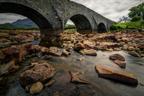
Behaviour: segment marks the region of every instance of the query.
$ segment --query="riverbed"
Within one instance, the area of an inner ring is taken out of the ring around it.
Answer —
[[[10,74],[8,77],[8,81],[6,86],[4,87],[6,88],[2,88],[0,96],[31,96],[30,94],[26,92],[24,88],[22,88],[19,82],[19,77],[21,72],[28,66],[31,59],[38,59],[42,60],[42,59],[46,60],[55,67],[57,72],[55,76],[54,75],[54,80],[56,81],[53,85],[49,87],[45,87],[43,91],[39,94],[33,96],[143,96],[144,92],[144,58],[142,58],[134,57],[128,54],[124,51],[115,51],[111,52],[103,51],[99,51],[98,50],[96,58],[95,56],[84,56],[79,54],[79,53],[72,51],[72,53],[70,56],[66,57],[43,56],[39,55],[41,54],[26,59],[21,66],[21,68],[18,72],[14,74]],[[114,53],[118,53],[125,57],[127,65],[125,70],[129,71],[135,74],[138,79],[139,83],[137,87],[130,86],[109,80],[98,77],[98,75],[96,71],[95,70],[95,65],[98,64],[102,64],[113,65],[113,62],[109,60],[109,56]],[[70,82],[70,78],[69,71],[79,71],[84,72],[84,76],[90,84],[75,84]]]

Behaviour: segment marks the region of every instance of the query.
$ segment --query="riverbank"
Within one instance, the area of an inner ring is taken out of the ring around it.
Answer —
[[[107,33],[80,34],[76,32],[72,33],[65,32],[61,34],[61,42],[63,42],[63,48],[51,47],[49,48],[37,45],[33,45],[33,43],[29,43],[35,39],[31,39],[31,41],[21,45],[14,45],[10,47],[5,47],[0,50],[0,58],[1,62],[0,69],[0,82],[1,80],[0,86],[1,92],[0,90],[0,95],[5,96],[48,96],[46,95],[53,96],[106,96],[104,95],[111,96],[115,95],[118,96],[124,95],[131,96],[143,96],[144,92],[143,93],[144,87],[144,71],[143,73],[144,67],[144,50],[143,46],[144,42],[144,32],[136,32],[129,33],[125,32]],[[109,74],[109,72],[106,72],[106,76],[110,77],[112,79],[101,77],[95,68],[98,65],[105,65],[111,67],[110,74],[114,74],[114,71],[116,76],[120,76],[119,78]],[[120,54],[113,57],[121,64],[125,63],[124,69],[117,65],[115,61],[110,60],[110,57],[114,54]],[[134,86],[130,84],[130,85],[126,83],[122,82],[127,80],[138,83]],[[21,35],[19,34],[13,35],[14,36]],[[122,57],[122,61],[120,60]]]

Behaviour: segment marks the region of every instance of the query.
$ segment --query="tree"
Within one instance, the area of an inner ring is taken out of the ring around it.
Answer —
[[[124,16],[120,18],[119,17],[119,22],[126,22],[130,20],[129,17]]]
[[[129,11],[131,12],[128,14],[131,19],[131,21],[137,21],[144,20],[144,3],[141,3],[143,4],[139,4],[138,6],[132,7]]]

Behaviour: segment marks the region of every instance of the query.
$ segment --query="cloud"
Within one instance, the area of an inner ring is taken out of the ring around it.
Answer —
[[[127,15],[129,11],[128,10],[132,7],[137,5],[141,3],[140,2],[140,0],[71,0],[72,1],[82,4],[95,11],[96,12],[97,12],[110,19],[116,21],[118,21],[120,17],[124,16],[128,16]],[[19,19],[23,19],[27,17],[25,17],[17,14],[7,13],[0,13],[0,24],[7,23],[15,22],[15,21]],[[144,1],[144,0],[141,0],[143,3]]]
[[[22,19],[27,18],[21,15],[10,13],[0,13],[0,24],[7,23],[11,23],[17,21],[18,19]]]
[[[120,17],[125,16],[127,16],[130,8],[137,5],[141,3],[140,1],[140,0],[71,0],[72,1],[82,4],[95,11],[96,12],[97,12],[102,15],[112,20],[117,21],[118,21]],[[144,2],[144,0],[141,0],[142,2]]]

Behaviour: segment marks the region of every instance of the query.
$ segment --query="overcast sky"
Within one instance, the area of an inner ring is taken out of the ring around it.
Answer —
[[[93,10],[112,20],[117,21],[118,21],[120,17],[124,16],[128,16],[127,15],[129,11],[128,10],[132,7],[137,5],[140,4],[140,1],[143,2],[144,2],[144,0],[71,0],[72,1],[77,2],[84,5]],[[7,13],[8,14],[4,13],[6,14],[0,14],[0,24],[6,23],[10,23],[15,21],[19,19],[22,19],[27,18],[20,15],[13,14]]]
[[[127,16],[130,8],[139,4],[142,2],[144,2],[144,0],[72,0],[70,1],[74,1],[84,5],[93,10],[112,20],[117,21],[118,21],[120,17],[125,16]]]

